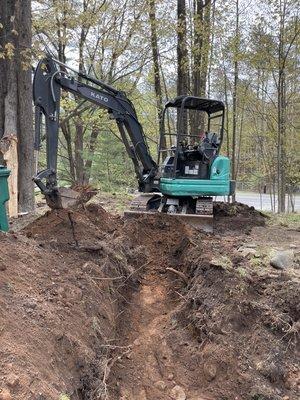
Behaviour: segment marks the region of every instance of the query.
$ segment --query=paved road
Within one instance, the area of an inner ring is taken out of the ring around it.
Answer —
[[[262,194],[261,197],[259,193],[251,192],[250,192],[237,192],[236,198],[238,202],[240,202],[246,204],[250,206],[254,206],[256,209],[260,209],[266,211],[271,211],[271,203],[269,194]],[[300,212],[300,195],[297,195],[295,201],[295,210],[299,212]]]

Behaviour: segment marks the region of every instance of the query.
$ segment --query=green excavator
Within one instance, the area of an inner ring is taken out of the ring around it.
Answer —
[[[128,155],[133,163],[138,183],[139,194],[134,198],[126,215],[137,215],[147,213],[164,213],[181,218],[190,223],[207,231],[213,231],[213,196],[229,196],[235,191],[235,184],[230,178],[230,159],[219,154],[223,139],[225,108],[221,101],[191,96],[179,96],[166,104],[163,115],[166,131],[160,135],[157,163],[151,156],[142,126],[139,121],[134,106],[124,93],[101,81],[76,70],[47,55],[41,60],[36,68],[33,85],[33,93],[35,108],[35,149],[39,151],[41,144],[41,131],[42,117],[45,117],[45,128],[47,168],[38,172],[34,178],[35,182],[45,196],[48,204],[52,208],[63,208],[79,201],[79,193],[71,189],[59,188],[57,180],[57,165],[61,90],[67,91],[108,111],[109,117],[115,120]],[[192,129],[188,121],[192,118],[199,131]]]

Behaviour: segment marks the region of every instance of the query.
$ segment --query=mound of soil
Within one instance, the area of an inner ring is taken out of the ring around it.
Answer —
[[[236,231],[245,233],[249,234],[254,226],[264,226],[266,221],[267,216],[253,207],[237,202],[228,204],[224,202],[214,202],[215,230],[219,233],[228,233],[231,231],[236,232]]]
[[[197,247],[193,248],[186,259],[185,266],[188,270],[190,284],[186,291],[185,302],[181,304],[177,317],[181,324],[192,328],[194,340],[188,340],[187,347],[196,372],[193,376],[201,387],[205,387],[207,395],[214,399],[235,399],[264,400],[297,399],[299,394],[300,375],[299,362],[299,351],[300,279],[299,270],[292,269],[283,273],[276,273],[266,265],[259,265],[254,263],[258,258],[243,258],[237,250],[239,244],[229,239],[216,239],[213,248],[207,243],[205,253],[199,254]],[[171,339],[174,344],[179,334],[175,332]],[[179,349],[179,358],[183,354]],[[201,245],[205,245],[202,238]]]
[[[105,390],[102,380],[107,367],[109,349],[108,344],[115,339],[116,317],[122,308],[123,296],[123,281],[134,286],[136,282],[135,267],[130,262],[131,250],[113,238],[117,225],[117,219],[112,217],[101,208],[93,206],[84,211],[58,211],[50,212],[26,228],[24,234],[1,234],[0,249],[0,380],[0,400],[19,399],[53,399],[58,400],[62,394],[67,393],[73,399],[83,399]],[[145,257],[134,249],[132,252],[134,261],[139,262]],[[108,242],[106,234],[111,238]]]
[[[299,270],[294,268],[283,271],[274,271],[270,266],[258,265],[254,258],[243,255],[239,250],[240,246],[251,238],[244,226],[246,221],[253,226],[263,225],[265,218],[254,211],[238,205],[217,208],[218,228],[216,235],[202,233],[176,219],[163,215],[150,215],[127,219],[113,216],[97,205],[92,204],[80,209],[51,211],[29,225],[20,234],[0,234],[0,400],[59,400],[63,399],[80,400],[296,400],[299,381],[296,347],[299,333]],[[238,225],[239,217],[243,222]]]

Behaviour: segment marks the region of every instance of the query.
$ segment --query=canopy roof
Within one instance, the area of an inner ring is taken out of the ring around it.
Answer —
[[[218,112],[224,111],[225,107],[223,102],[218,100],[208,99],[198,97],[181,95],[175,98],[167,103],[164,107],[171,107],[180,108],[184,101],[184,109],[190,109],[197,110],[207,112],[208,114],[212,114]]]

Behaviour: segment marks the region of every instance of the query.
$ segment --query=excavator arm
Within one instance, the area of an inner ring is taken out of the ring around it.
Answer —
[[[35,74],[33,84],[33,96],[35,107],[35,150],[39,150],[41,145],[41,125],[43,115],[45,119],[46,156],[47,162],[46,169],[38,172],[33,179],[53,208],[60,208],[59,192],[57,182],[57,164],[61,89],[65,90],[108,111],[110,117],[116,121],[124,145],[129,156],[132,160],[139,185],[139,190],[146,193],[153,191],[153,182],[159,168],[151,156],[142,127],[138,120],[134,106],[124,93],[99,80],[74,70],[59,61],[50,57],[46,57],[39,62]],[[69,75],[68,70],[75,72],[75,77]]]

